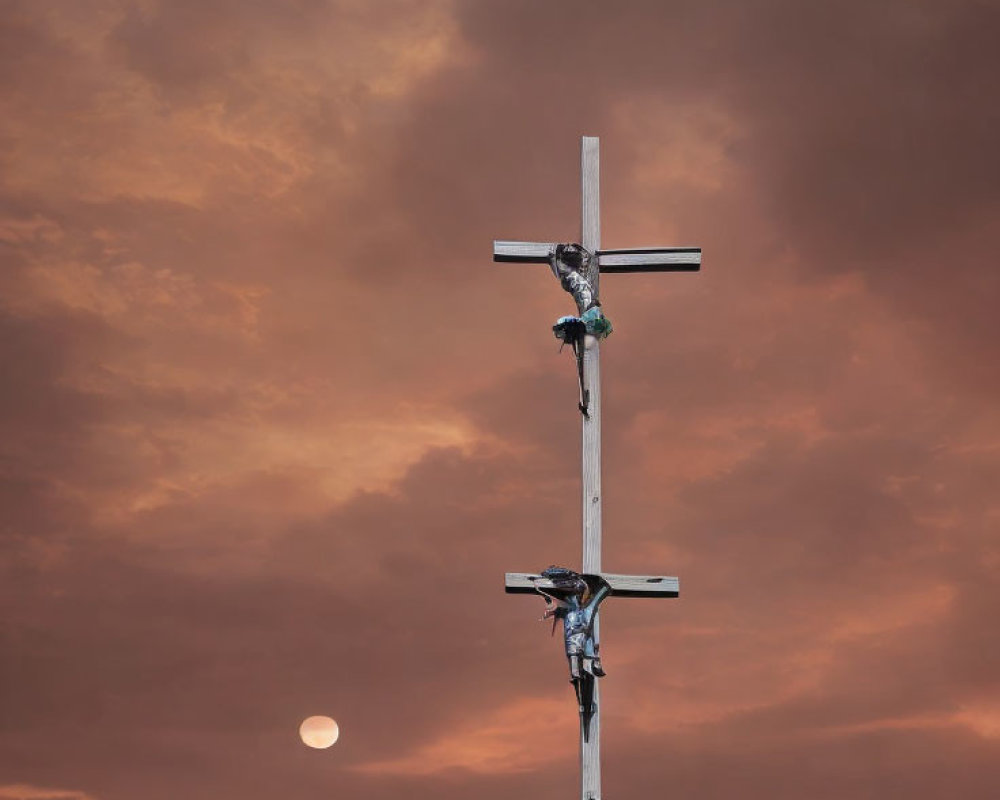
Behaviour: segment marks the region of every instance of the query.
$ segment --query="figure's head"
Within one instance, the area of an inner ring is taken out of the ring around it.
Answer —
[[[554,565],[548,567],[540,573],[541,576],[550,580],[554,581],[569,579],[574,581],[580,574],[568,568]]]
[[[557,245],[556,250],[556,258],[561,262],[571,269],[578,272],[582,272],[589,266],[590,258],[590,253],[580,245],[575,243]]]
[[[579,594],[586,589],[586,584],[579,573],[567,568],[553,565],[542,571],[541,576],[550,580],[557,591]]]

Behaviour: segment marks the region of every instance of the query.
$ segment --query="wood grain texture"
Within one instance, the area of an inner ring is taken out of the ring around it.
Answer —
[[[583,572],[600,572],[601,566],[602,527],[600,344],[594,337],[587,337],[590,345],[584,353],[584,385],[589,394],[589,416],[582,418],[582,474]],[[594,254],[600,249],[600,215],[599,138],[583,136],[581,150],[581,245]],[[599,689],[595,687],[594,702],[595,712],[590,722],[588,739],[584,740],[582,726],[580,736],[581,782],[581,799],[588,800],[601,797],[601,773],[600,754],[601,718]],[[599,298],[599,265],[593,262],[586,275]],[[599,641],[599,619],[595,619],[594,639]]]
[[[585,388],[590,394],[589,418],[584,417],[582,421],[583,490],[582,495],[583,542],[583,571],[590,573],[601,572],[601,530],[602,508],[601,483],[601,411],[600,346],[598,341],[592,339],[584,357]],[[594,253],[600,249],[599,166],[599,139],[595,137],[583,137],[581,151],[581,244]],[[594,267],[587,276],[599,298],[599,271]]]
[[[699,271],[701,264],[701,248],[685,247],[683,248],[639,248],[615,250],[611,251],[606,250],[599,253],[599,264],[601,273],[656,272]]]
[[[548,263],[550,254],[555,247],[555,243],[524,242],[520,241],[494,240],[493,247],[493,261],[498,262],[535,263]]]
[[[604,573],[599,573],[612,587],[611,597],[659,597],[670,598],[679,596],[679,578],[669,576],[631,575]],[[505,573],[505,592],[509,594],[535,594],[537,589],[554,589],[552,581],[534,573]]]
[[[584,741],[581,724],[580,745],[581,779],[581,800],[599,800],[601,796],[601,773],[600,750],[601,715],[600,692],[600,680],[595,682],[593,699],[595,711],[590,721],[590,735],[588,741]]]

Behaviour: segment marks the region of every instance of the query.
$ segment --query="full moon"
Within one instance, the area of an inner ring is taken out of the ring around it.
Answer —
[[[300,737],[303,743],[312,748],[323,749],[331,747],[339,739],[339,726],[335,720],[326,716],[310,716],[301,723],[299,730]]]

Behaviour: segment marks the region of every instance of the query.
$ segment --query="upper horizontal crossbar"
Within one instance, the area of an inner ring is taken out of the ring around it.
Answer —
[[[597,250],[600,271],[605,273],[682,271],[699,271],[701,264],[701,249],[696,247],[650,248]],[[497,262],[532,263],[548,263],[550,254],[555,247],[554,243],[525,242],[495,240],[493,259]]]
[[[679,581],[677,577],[655,576],[642,576],[602,573],[600,575],[608,582],[612,589],[612,596],[633,597],[679,597]],[[535,593],[536,589],[555,589],[552,581],[537,574],[527,573],[505,573],[505,592],[513,594],[519,593],[526,594]]]

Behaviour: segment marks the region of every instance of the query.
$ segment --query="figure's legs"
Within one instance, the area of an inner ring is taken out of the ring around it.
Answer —
[[[586,637],[584,632],[580,631],[568,633],[565,638],[566,655],[569,663],[570,675],[571,681],[576,681],[580,679],[584,664],[584,660],[586,649]]]
[[[595,642],[593,636],[587,638],[584,649],[584,654],[590,663],[590,672],[597,677],[604,677],[606,674],[603,669],[599,652],[599,644]]]
[[[592,675],[585,673],[580,680],[575,683],[575,686],[582,726],[582,730],[585,741],[589,741],[590,724],[596,711],[594,703],[594,694],[595,680]]]

